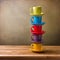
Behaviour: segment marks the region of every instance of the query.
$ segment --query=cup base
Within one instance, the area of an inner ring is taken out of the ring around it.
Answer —
[[[40,23],[32,23],[32,25],[44,25],[46,23],[44,22]]]
[[[30,15],[35,16],[40,16],[44,15],[43,11],[42,13],[30,13]]]
[[[45,33],[45,31],[40,31],[42,32],[31,32],[34,34],[38,34],[36,35],[40,34],[41,35]]]

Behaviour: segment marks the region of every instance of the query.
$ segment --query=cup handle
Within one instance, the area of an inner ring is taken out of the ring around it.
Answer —
[[[32,33],[34,30],[33,25],[31,28]]]
[[[34,37],[33,38],[33,34],[31,37],[32,41]]]
[[[34,31],[34,28],[32,27],[31,26],[31,30]]]
[[[31,19],[31,23],[35,22],[34,21],[34,17],[32,15]]]

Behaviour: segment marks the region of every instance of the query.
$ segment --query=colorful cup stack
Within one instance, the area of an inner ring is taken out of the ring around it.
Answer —
[[[46,22],[42,22],[42,18],[43,14],[42,12],[42,8],[43,7],[38,6],[30,8],[30,10],[31,20],[30,20],[32,25],[31,30],[32,35],[31,38],[32,42],[31,46],[31,50],[34,52],[42,52],[43,51],[43,47],[42,44],[43,46],[42,41],[42,35],[45,33],[42,29],[42,25],[46,24],[44,23]]]

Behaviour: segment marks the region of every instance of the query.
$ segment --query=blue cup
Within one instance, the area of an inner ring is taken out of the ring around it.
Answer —
[[[42,22],[42,16],[32,16],[31,19],[31,24],[34,25],[44,25],[45,23],[46,22]]]

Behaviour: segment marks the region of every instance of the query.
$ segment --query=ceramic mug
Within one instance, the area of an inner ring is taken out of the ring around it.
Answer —
[[[39,26],[35,25],[31,27],[31,32],[34,34],[42,35],[44,32],[43,30],[42,32],[42,26]]]
[[[41,43],[32,43],[31,46],[31,50],[34,52],[42,52],[43,51],[43,47]]]
[[[43,15],[42,11],[42,7],[38,6],[30,8],[30,15]]]
[[[32,42],[34,42],[38,43],[38,42],[42,43],[42,35],[38,35],[34,34],[31,36]]]
[[[44,22],[42,22],[42,16],[32,16],[31,19],[31,24],[34,25],[42,25],[46,23]]]

